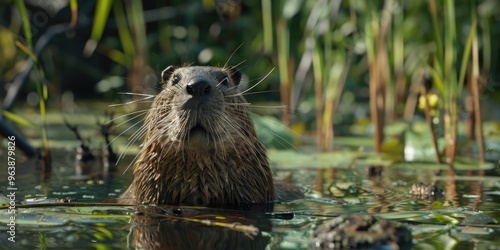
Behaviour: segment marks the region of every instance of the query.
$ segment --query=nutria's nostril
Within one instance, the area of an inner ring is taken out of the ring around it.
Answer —
[[[187,85],[186,87],[187,93],[193,96],[201,96],[209,94],[211,90],[211,87],[209,83],[205,80],[199,80]]]

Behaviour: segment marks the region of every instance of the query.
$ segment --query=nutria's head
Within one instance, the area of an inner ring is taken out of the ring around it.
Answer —
[[[217,204],[234,205],[268,202],[274,198],[274,191],[271,173],[264,148],[257,139],[254,129],[247,103],[237,88],[242,74],[234,68],[223,68],[194,66],[177,68],[170,66],[161,73],[162,90],[156,97],[146,117],[145,124],[147,131],[140,155],[135,165],[134,174],[134,181],[130,189],[137,203],[175,204],[192,205],[213,205]],[[129,198],[125,193],[125,198]]]
[[[225,144],[236,144],[248,137],[247,132],[253,133],[253,128],[248,127],[248,122],[241,122],[241,120],[249,119],[247,105],[242,97],[238,93],[237,87],[241,78],[241,73],[234,68],[222,69],[211,67],[202,67],[198,66],[178,68],[169,65],[162,73],[161,77],[163,89],[154,102],[147,119],[148,128],[154,140],[160,139],[182,153],[182,150],[189,151],[209,150],[213,149],[221,153],[226,148]]]

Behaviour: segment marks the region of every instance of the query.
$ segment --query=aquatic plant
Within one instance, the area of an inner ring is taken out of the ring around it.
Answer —
[[[50,153],[49,143],[47,135],[46,108],[46,102],[48,98],[48,90],[44,80],[44,71],[38,63],[38,59],[33,52],[33,44],[32,33],[30,24],[24,1],[20,0],[16,0],[15,2],[23,21],[23,25],[26,41],[26,45],[18,41],[16,45],[20,50],[24,52],[29,56],[33,63],[35,68],[35,78],[36,89],[39,100],[39,108],[42,126],[41,130],[42,140],[41,165],[42,179],[45,180],[49,178],[51,171],[52,165]]]

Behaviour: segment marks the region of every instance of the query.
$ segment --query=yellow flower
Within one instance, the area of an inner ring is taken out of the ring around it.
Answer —
[[[427,95],[429,103],[430,109],[435,109],[438,107],[439,103],[439,98],[436,94],[432,94],[432,93]],[[418,106],[420,110],[425,110],[426,104],[425,96],[420,96],[419,100],[419,104]]]

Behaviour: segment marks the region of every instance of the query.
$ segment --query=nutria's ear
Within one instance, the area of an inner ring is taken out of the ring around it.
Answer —
[[[227,70],[228,74],[232,81],[235,85],[239,85],[242,76],[240,71],[235,68],[234,66],[230,66]]]
[[[162,71],[161,76],[160,82],[163,84],[166,84],[171,77],[171,76],[175,70],[175,67],[171,65]]]

